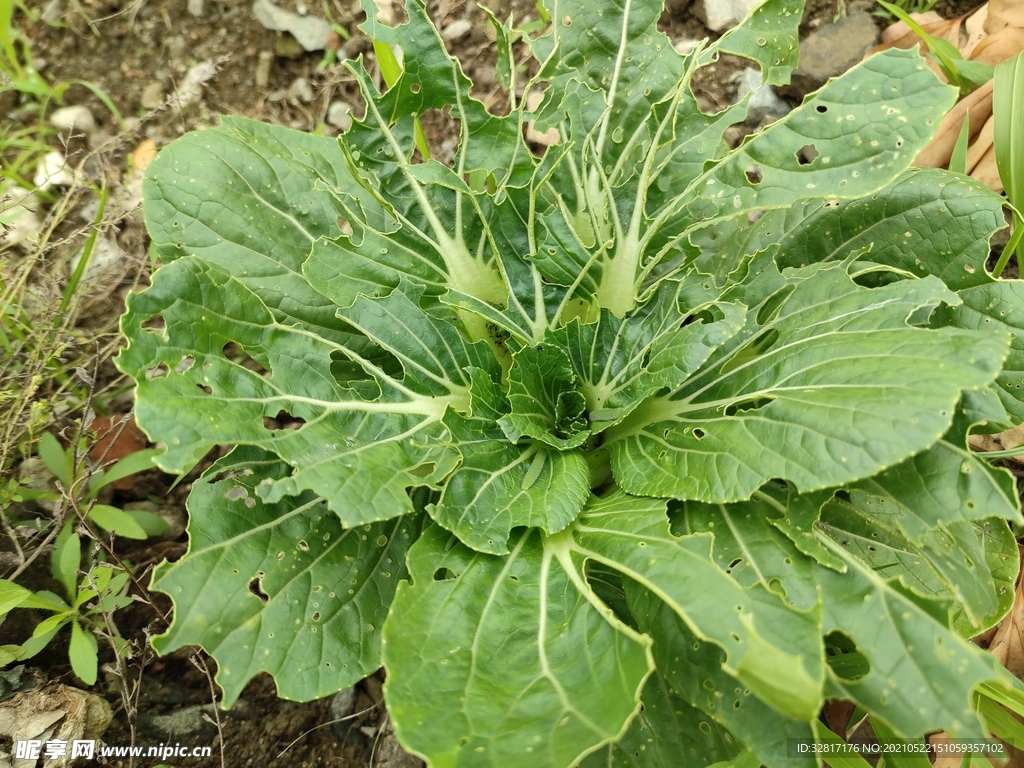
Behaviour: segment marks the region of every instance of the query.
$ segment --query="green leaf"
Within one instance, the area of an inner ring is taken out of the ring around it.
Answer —
[[[948,170],[958,173],[966,175],[967,152],[970,136],[970,115],[968,109],[964,116],[963,122],[951,155],[948,165]]]
[[[63,611],[67,609],[67,605],[46,599],[45,593],[37,594],[11,581],[4,579],[0,579],[0,619],[15,608],[31,608],[55,611]]]
[[[435,358],[424,346],[437,340],[427,315],[420,310],[418,336],[402,338],[394,328],[384,330],[403,311],[419,311],[400,292],[380,301],[379,311],[363,315],[363,326],[393,341],[408,374],[402,382],[391,377],[350,349],[297,327],[279,325],[259,299],[242,284],[213,265],[194,259],[181,259],[163,268],[148,291],[132,296],[121,326],[134,340],[115,362],[139,381],[137,415],[139,425],[168,447],[156,461],[169,472],[189,465],[217,444],[247,444],[271,450],[298,470],[259,487],[259,494],[271,503],[311,488],[324,496],[341,519],[351,526],[412,512],[406,488],[436,483],[453,469],[458,458],[440,421],[448,404],[468,408],[468,380],[463,368],[484,363],[478,349],[462,343],[455,329],[447,327],[445,339],[456,341]],[[357,391],[334,375],[333,360],[348,358],[375,377]],[[267,370],[265,376],[228,358],[223,349],[232,341]],[[298,429],[270,430],[263,421],[283,413],[306,422]],[[158,334],[143,330],[142,323],[159,314],[167,326]],[[452,381],[442,380],[439,366],[451,366]],[[163,365],[167,376],[146,376]]]
[[[570,529],[552,540],[552,546],[564,547],[577,561],[590,558],[615,569],[654,592],[685,620],[700,638],[713,641],[726,650],[725,669],[777,711],[789,717],[807,720],[820,709],[824,671],[823,654],[818,628],[820,616],[815,601],[801,610],[786,607],[778,598],[760,589],[746,590],[711,560],[712,536],[704,535],[677,537],[669,533],[664,501],[632,498],[620,491],[593,501]],[[783,624],[787,627],[785,635],[778,631]]]
[[[509,377],[508,399],[512,410],[498,421],[507,438],[514,442],[525,436],[534,438],[560,450],[568,450],[582,445],[590,435],[586,413],[587,402],[578,388],[575,374],[568,356],[554,344],[523,348],[515,353]]]
[[[726,728],[738,741],[751,749],[759,761],[770,768],[816,768],[814,757],[789,757],[789,739],[812,740],[813,734],[808,723],[783,717],[752,693],[750,689],[724,670],[726,659],[725,652],[715,644],[701,640],[668,605],[635,583],[627,581],[625,587],[630,609],[640,620],[642,629],[654,638],[653,652],[656,666],[679,696],[722,727]]]
[[[905,281],[872,289],[859,287],[841,265],[786,272],[784,287],[749,312],[746,327],[710,357],[704,367],[676,392],[649,400],[606,433],[615,477],[627,492],[720,502],[747,498],[761,484],[773,477],[791,480],[803,492],[844,483],[872,474],[934,443],[948,428],[960,390],[982,387],[996,376],[1006,352],[1006,336],[966,334],[947,329],[937,331],[907,326],[906,319],[917,309],[957,301],[935,278]],[[901,437],[895,444],[877,440],[895,429]],[[836,349],[842,348],[842,365],[837,364]]]
[[[1019,239],[1021,229],[1024,225],[1020,212],[1024,209],[1024,155],[1021,151],[1020,128],[1021,118],[1024,113],[1024,55],[1018,55],[999,64],[994,73],[993,108],[994,122],[994,142],[998,172],[1009,202],[1017,212],[1014,218],[1015,234]],[[1009,256],[1002,257],[995,272],[998,277]],[[1024,250],[1018,238],[1017,256],[1024,259]],[[1007,248],[1008,254],[1013,249]]]
[[[670,280],[661,284],[649,301],[625,321],[603,310],[597,323],[583,323],[577,318],[549,336],[567,354],[586,400],[592,432],[599,432],[619,422],[644,400],[659,390],[684,380],[701,366],[714,351],[741,329],[746,312],[739,304],[709,304],[707,292],[693,280],[686,284]]]
[[[843,679],[830,670],[828,690],[831,697],[849,698],[883,720],[900,736],[908,739],[939,728],[964,737],[980,737],[983,732],[971,705],[972,692],[982,681],[999,679],[992,658],[949,629],[948,602],[931,601],[915,593],[898,579],[887,579],[884,572],[878,573],[843,546],[824,536],[822,540],[847,566],[843,574],[810,561],[766,521],[770,511],[781,503],[774,495],[764,495],[763,501],[713,506],[687,502],[684,508],[686,532],[715,531],[715,559],[722,564],[732,563],[732,575],[739,583],[774,585],[799,606],[820,598],[822,607],[822,634],[843,633],[867,659],[870,669],[858,679]]]
[[[713,763],[729,761],[737,755],[739,747],[727,731],[677,695],[663,676],[656,673],[649,678],[642,692],[643,709],[634,719],[625,734],[618,741],[587,757],[581,764],[582,768],[660,768],[667,766],[702,768]]]
[[[154,467],[154,459],[160,452],[156,449],[143,449],[118,460],[114,465],[90,477],[88,484],[89,496],[94,496],[102,488],[118,480]]]
[[[265,303],[276,319],[287,324],[299,323],[335,341],[350,339],[350,329],[334,316],[336,308],[302,277],[301,267],[316,239],[339,234],[338,217],[347,213],[329,192],[336,189],[357,190],[337,141],[227,115],[216,128],[183,136],[172,152],[161,152],[147,169],[143,190],[143,211],[154,255],[165,262],[191,255],[199,256],[229,271]],[[209,200],[218,200],[216,215],[209,215]]]
[[[153,639],[154,648],[164,654],[186,645],[200,645],[218,661],[217,678],[229,706],[252,677],[264,671],[274,675],[280,697],[305,701],[326,696],[365,677],[380,666],[380,635],[397,581],[404,576],[404,554],[418,532],[417,516],[343,529],[321,500],[309,492],[274,503],[263,502],[257,492],[260,483],[287,474],[287,467],[270,454],[251,448],[239,448],[214,464],[196,484],[189,502],[189,551],[179,562],[157,566],[152,585],[175,601],[174,621],[166,633]]]
[[[71,622],[71,637],[68,651],[72,669],[76,676],[88,685],[94,685],[97,679],[98,663],[97,641],[93,634],[83,629],[77,620]]]
[[[102,504],[93,504],[89,511],[89,519],[104,529],[126,538],[141,540],[147,539],[148,535],[146,531],[132,515],[118,508]]]
[[[804,8],[804,0],[767,0],[756,7],[740,24],[724,33],[718,40],[707,47],[701,54],[702,63],[712,61],[720,53],[731,54],[755,60],[760,64],[763,82],[772,85],[784,85],[789,83],[792,70],[797,66],[799,55],[798,29]]]
[[[383,658],[388,671],[385,693],[400,742],[435,765],[564,766],[618,738],[638,709],[641,690],[651,668],[649,641],[616,620],[610,610],[594,597],[585,583],[535,532],[525,531],[512,544],[512,553],[504,558],[477,553],[454,541],[447,532],[436,525],[426,531],[408,554],[412,584],[401,583],[384,630]]]
[[[81,562],[81,546],[80,537],[74,531],[69,521],[62,529],[55,542],[53,552],[51,556],[51,575],[64,587],[65,593],[72,600],[77,592],[78,572]]]
[[[457,535],[464,544],[481,552],[504,554],[508,552],[507,541],[510,529],[521,526],[538,527],[549,533],[556,533],[566,527],[577,515],[590,495],[590,469],[582,453],[558,451],[541,442],[528,441],[521,446],[510,442],[494,422],[481,419],[466,419],[450,411],[444,420],[458,443],[463,459],[458,469],[448,478],[439,501],[428,511],[437,522]]]
[[[54,436],[48,432],[44,432],[41,437],[37,449],[39,454],[47,468],[59,480],[66,490],[70,489],[72,483],[70,465],[70,461],[63,448]]]

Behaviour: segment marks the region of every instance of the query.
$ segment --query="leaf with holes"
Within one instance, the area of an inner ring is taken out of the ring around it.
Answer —
[[[970,451],[971,432],[998,430],[1024,418],[1024,288],[986,272],[990,236],[1004,224],[1000,198],[954,173],[907,169],[955,96],[913,51],[891,50],[851,68],[780,120],[731,147],[726,130],[746,117],[746,98],[714,115],[701,112],[694,86],[722,54],[750,60],[770,85],[785,83],[796,61],[802,0],[765,0],[735,29],[680,56],[659,27],[659,0],[549,0],[525,29],[492,17],[498,64],[491,84],[473,83],[418,0],[388,14],[364,0],[366,55],[345,64],[366,108],[336,140],[232,118],[172,143],[148,169],[143,210],[161,266],[148,289],[129,297],[118,367],[136,381],[137,418],[167,472],[192,467],[212,450],[234,449],[192,487],[189,554],[157,572],[155,585],[175,601],[175,623],[155,644],[160,651],[200,643],[216,657],[227,701],[258,671],[270,671],[284,696],[324,697],[384,662],[389,710],[400,742],[434,766],[750,764],[809,767],[811,759],[788,757],[789,739],[814,739],[825,698],[851,700],[902,736],[936,728],[979,735],[969,694],[995,674],[957,635],[988,628],[1006,612],[1018,566],[1008,523],[1022,520],[1011,476]]]
[[[262,482],[287,476],[289,468],[271,453],[242,446],[214,464],[207,475],[195,484],[189,505],[189,551],[175,564],[162,563],[155,572],[152,586],[170,595],[175,605],[174,619],[169,629],[153,641],[158,652],[167,653],[186,645],[199,645],[218,660],[217,678],[228,706],[235,701],[248,681],[262,671],[276,676],[278,695],[295,700],[319,699],[354,683],[379,668],[381,630],[397,585],[405,575],[405,553],[419,533],[419,514],[353,528],[343,528],[320,497],[308,492],[273,503],[263,502],[257,490]]]

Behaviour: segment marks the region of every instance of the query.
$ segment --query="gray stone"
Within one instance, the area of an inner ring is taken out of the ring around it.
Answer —
[[[716,32],[723,32],[734,27],[754,9],[762,0],[697,0],[692,9],[695,15],[703,21],[708,28]]]
[[[349,729],[351,716],[355,710],[357,698],[357,691],[353,685],[332,696],[329,710],[332,723],[332,729],[336,738],[343,741]]]
[[[187,0],[187,10],[193,17],[200,18],[205,14],[205,0]]]
[[[800,45],[799,67],[794,71],[790,89],[796,91],[800,97],[820,87],[830,78],[837,77],[861,61],[864,55],[877,41],[878,31],[873,17],[866,12],[851,14],[834,24],[827,24],[810,34]]]
[[[352,108],[347,102],[339,100],[334,100],[329,106],[326,119],[329,124],[344,132],[350,128],[352,123]]]
[[[80,133],[88,137],[95,133],[97,126],[91,111],[82,105],[59,108],[51,114],[49,119],[54,128],[66,134],[75,133]]]
[[[314,94],[313,89],[308,79],[300,77],[294,80],[288,89],[289,97],[307,104],[314,99]]]
[[[762,84],[760,69],[751,67],[740,72],[735,78],[738,85],[736,101],[740,100],[749,93],[751,94],[747,107],[746,124],[759,127],[766,118],[779,119],[789,113],[790,107],[788,103],[778,96],[772,87],[767,84]]]
[[[254,13],[261,24],[269,30],[288,32],[292,35],[305,51],[320,51],[326,49],[333,33],[330,25],[326,20],[311,16],[302,16],[283,9],[267,0],[256,0],[252,7]]]
[[[159,737],[164,740],[207,739],[215,737],[217,732],[216,724],[210,714],[211,710],[210,705],[195,705],[171,711],[165,714],[151,715],[141,714],[139,720],[142,730],[151,735]]]

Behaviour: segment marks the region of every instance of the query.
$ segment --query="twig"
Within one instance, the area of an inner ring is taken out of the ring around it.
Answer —
[[[215,724],[217,728],[220,752],[220,762],[221,768],[226,768],[223,734],[215,684],[212,676],[205,662],[197,653],[192,653],[189,658],[190,662],[206,676],[209,685],[213,704],[213,716]]]
[[[376,709],[383,703],[379,701],[374,703],[368,708],[344,717],[324,722],[317,725],[302,733],[291,742],[277,755],[275,759],[280,759],[293,746],[309,734],[323,727],[355,719]]]

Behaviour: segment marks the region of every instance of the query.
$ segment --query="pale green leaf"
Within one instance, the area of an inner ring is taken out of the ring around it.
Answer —
[[[358,681],[380,667],[380,634],[397,582],[405,575],[404,554],[418,533],[418,517],[409,516],[386,522],[343,529],[323,501],[309,492],[271,504],[258,497],[259,483],[286,475],[289,469],[271,454],[243,446],[213,465],[195,487],[189,501],[189,551],[179,562],[157,566],[152,586],[170,596],[175,605],[174,620],[167,632],[153,639],[154,647],[163,654],[187,645],[200,645],[218,661],[217,677],[227,704],[233,703],[252,676],[265,671],[275,676],[278,694],[286,699],[309,700],[326,696]]]
[[[78,572],[81,562],[81,543],[79,535],[75,533],[71,524],[67,522],[57,537],[51,557],[51,575],[64,587],[65,593],[70,599],[74,599],[77,590]]]
[[[632,498],[619,491],[601,499],[595,499],[572,527],[552,540],[552,546],[562,546],[576,559],[590,558],[617,570],[652,591],[673,608],[701,639],[711,640],[726,650],[726,670],[773,708],[787,716],[807,720],[820,708],[824,663],[819,628],[820,616],[814,601],[800,609],[787,608],[777,597],[759,589],[747,590],[716,565],[711,556],[712,537],[705,534],[679,537],[669,533],[664,500]],[[785,624],[785,634],[778,631]]]
[[[513,542],[510,556],[482,555],[463,546],[437,525],[427,530],[408,554],[412,584],[401,583],[384,630],[383,659],[388,672],[385,694],[398,738],[407,748],[438,766],[566,766],[621,736],[638,709],[641,690],[651,668],[649,641],[615,620],[612,612],[595,598],[581,578],[535,532],[525,531]]]
[[[103,504],[93,504],[89,510],[88,516],[90,520],[105,530],[126,538],[141,540],[148,538],[147,532],[132,515],[118,508]]]
[[[482,364],[482,358],[449,327],[446,336],[457,346],[426,350],[418,336],[385,337],[402,356],[407,376],[402,382],[390,377],[348,348],[294,326],[278,325],[264,304],[239,281],[207,262],[182,258],[161,270],[148,292],[132,296],[122,326],[134,341],[115,361],[138,380],[138,424],[168,447],[156,461],[170,472],[189,465],[217,444],[248,444],[271,450],[297,470],[260,487],[259,494],[270,502],[311,488],[326,497],[332,509],[350,525],[387,519],[413,510],[405,489],[435,483],[453,469],[458,459],[440,420],[448,403],[468,407],[468,380],[461,367]],[[420,311],[398,292],[362,316],[364,326],[384,335],[397,311]],[[334,360],[352,360],[375,378],[357,391],[334,375]],[[250,369],[227,357],[223,349],[230,341],[239,346],[268,373]],[[263,420],[283,413],[306,422],[297,429],[268,429]],[[153,333],[141,324],[159,314],[166,327]],[[423,339],[436,342],[426,314],[421,313]],[[440,381],[439,366],[452,365],[453,381]]]
[[[758,486],[773,477],[791,480],[803,492],[836,485],[870,475],[934,443],[948,429],[960,390],[982,387],[996,376],[1006,352],[1007,337],[909,327],[905,321],[916,310],[943,302],[956,304],[956,297],[932,277],[868,289],[858,286],[841,265],[786,272],[786,284],[748,315],[746,328],[717,351],[677,392],[649,400],[606,433],[616,480],[630,493],[719,501],[746,499]],[[901,437],[893,443],[879,438],[895,432]]]

